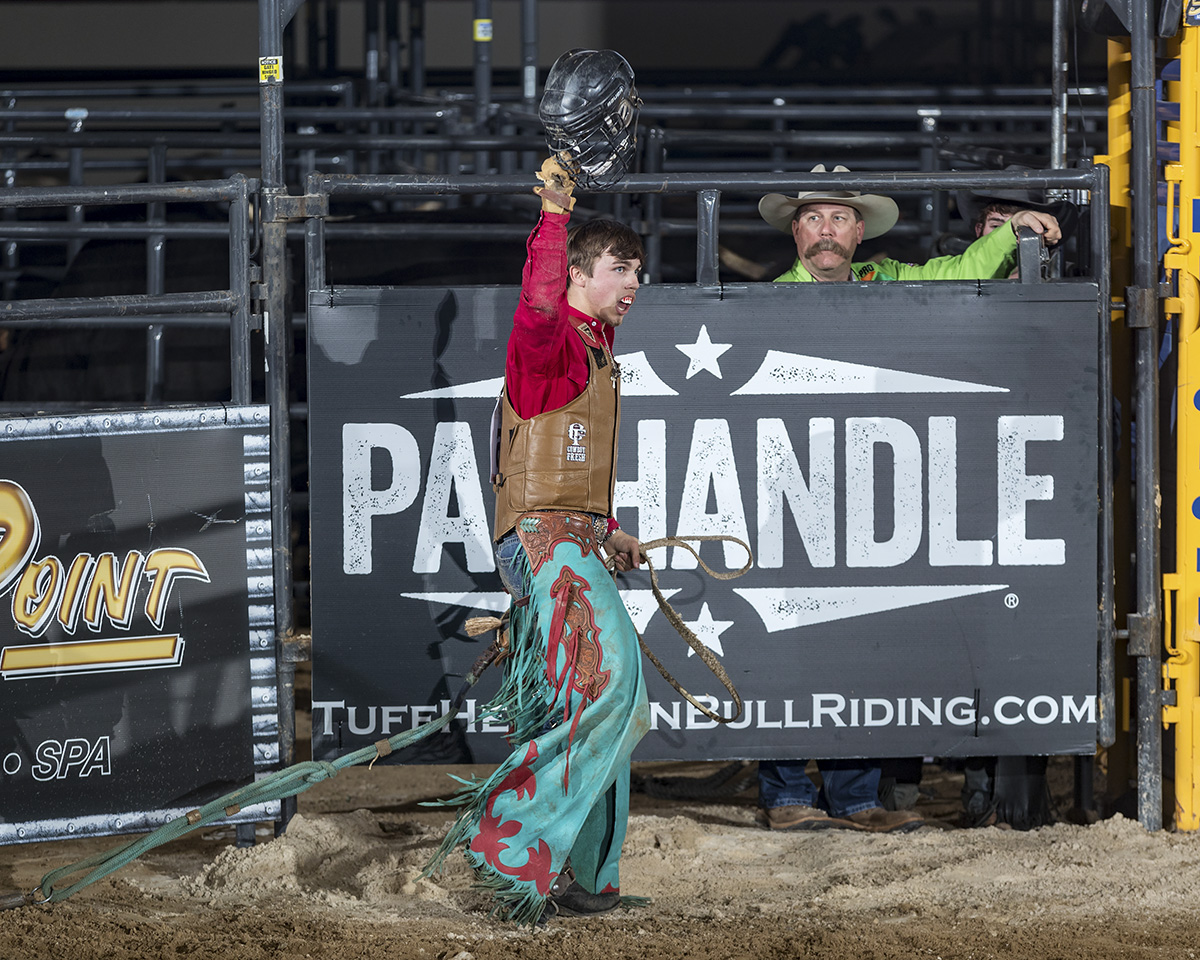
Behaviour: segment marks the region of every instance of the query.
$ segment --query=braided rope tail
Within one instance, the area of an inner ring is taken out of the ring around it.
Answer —
[[[410,746],[447,726],[456,716],[470,689],[493,662],[503,659],[507,649],[508,613],[504,617],[494,619],[497,637],[475,663],[449,709],[440,718],[340,756],[332,761],[305,761],[277,771],[173,819],[151,832],[112,849],[50,871],[31,892],[25,893],[0,894],[0,911],[65,900],[76,892],[126,865],[147,851],[207,825],[236,815],[243,807],[294,796],[337,774],[346,767],[366,763],[371,764],[397,750]]]
[[[719,723],[733,723],[741,717],[743,702],[723,666],[710,649],[703,644],[665,597],[659,586],[657,572],[649,558],[648,551],[667,546],[682,548],[693,554],[703,571],[715,579],[730,580],[743,576],[753,566],[753,555],[750,546],[739,538],[729,535],[701,535],[689,537],[667,537],[639,544],[650,573],[651,588],[660,608],[673,627],[729,692],[736,706],[736,711],[731,717],[724,717],[702,704],[680,685],[649,648],[639,632],[638,638],[641,649],[668,683],[693,706],[709,718]],[[687,541],[699,542],[720,541],[736,543],[746,551],[747,561],[739,570],[723,573],[712,570]]]

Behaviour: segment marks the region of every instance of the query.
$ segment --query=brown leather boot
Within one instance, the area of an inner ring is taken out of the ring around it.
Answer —
[[[849,826],[833,819],[826,812],[809,806],[799,805],[786,805],[761,810],[760,819],[766,827],[772,830],[818,830]]]
[[[911,810],[903,810],[889,811],[882,807],[874,807],[839,819],[862,831],[883,833],[900,832],[908,832],[921,828],[925,822],[922,816]]]

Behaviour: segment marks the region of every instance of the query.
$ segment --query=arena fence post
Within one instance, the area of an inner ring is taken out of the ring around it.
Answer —
[[[426,81],[425,0],[410,0],[409,7],[409,81],[410,93],[414,96],[420,96],[425,93]]]
[[[1100,389],[1099,393],[1098,484],[1100,490],[1097,569],[1099,588],[1098,621],[1098,704],[1097,741],[1104,748],[1112,747],[1116,739],[1116,687],[1115,664],[1116,651],[1114,465],[1113,434],[1114,424],[1112,368],[1113,364],[1111,278],[1111,220],[1108,199],[1110,193],[1109,166],[1097,163],[1092,169],[1094,181],[1090,191],[1092,216],[1090,224],[1091,268],[1100,285],[1101,294],[1098,301]]]
[[[257,180],[252,181],[240,176],[233,178],[239,182],[238,196],[229,205],[230,257],[230,288],[235,304],[231,319],[230,339],[231,401],[239,405],[251,403],[251,349],[249,231],[249,194],[258,192],[259,184]]]
[[[1155,155],[1155,53],[1148,0],[1131,0],[1131,127],[1130,186],[1132,198],[1133,283],[1125,292],[1127,324],[1134,330],[1134,361],[1133,414],[1137,429],[1135,464],[1136,543],[1135,548],[1137,613],[1129,615],[1129,653],[1137,658],[1137,789],[1138,821],[1151,832],[1162,828],[1162,687],[1160,507],[1158,385],[1157,221]]]
[[[475,96],[474,133],[480,135],[487,132],[492,96],[492,46],[493,25],[491,0],[474,0],[474,18],[472,27],[474,60],[474,82]],[[477,176],[486,176],[489,172],[489,153],[483,149],[475,152],[474,171]]]
[[[150,324],[146,332],[146,375],[145,398],[147,404],[162,403],[165,372],[164,367],[164,343],[165,329],[162,324]],[[165,292],[165,267],[166,237],[161,233],[153,233],[146,238],[146,288],[149,295],[158,295]],[[166,145],[158,142],[150,148],[148,160],[148,182],[154,184],[166,182]],[[166,211],[165,204],[160,201],[154,201],[147,205],[147,222],[152,225],[159,225],[165,222]]]
[[[286,646],[294,628],[293,567],[291,547],[291,445],[289,407],[289,372],[292,338],[286,306],[286,243],[287,215],[276,202],[284,194],[283,113],[282,11],[280,0],[259,0],[259,73],[262,200],[260,204],[262,231],[263,323],[267,372],[267,398],[270,409],[270,447],[272,538],[275,605],[276,655],[280,718],[294,716],[294,662],[288,658]],[[280,763],[284,768],[292,765],[295,758],[294,723],[280,724]],[[281,810],[281,823],[285,826],[295,811],[295,799],[287,798]]]
[[[1166,649],[1164,723],[1174,729],[1174,826],[1191,832],[1200,829],[1200,765],[1198,761],[1200,704],[1200,565],[1196,561],[1200,547],[1200,522],[1195,505],[1200,499],[1200,476],[1195,468],[1200,442],[1200,411],[1196,406],[1195,378],[1200,367],[1197,334],[1200,329],[1200,248],[1191,239],[1197,227],[1194,205],[1200,197],[1200,173],[1195,136],[1200,126],[1197,74],[1200,64],[1200,25],[1193,14],[1184,24],[1177,11],[1176,34],[1167,40],[1167,57],[1159,73],[1165,96],[1155,105],[1158,116],[1166,121],[1166,141],[1160,144],[1160,153],[1178,150],[1177,162],[1164,164],[1166,238],[1170,246],[1162,258],[1166,285],[1163,307],[1168,320],[1177,330],[1176,424],[1175,559],[1175,572],[1163,574]]]

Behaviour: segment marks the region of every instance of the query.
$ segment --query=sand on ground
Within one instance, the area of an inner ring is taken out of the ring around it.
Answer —
[[[652,905],[589,919],[559,919],[543,929],[520,929],[488,917],[488,897],[474,888],[461,856],[453,855],[443,875],[421,880],[418,874],[450,822],[446,810],[421,805],[453,791],[449,773],[464,775],[488,768],[378,765],[349,769],[300,796],[298,814],[280,839],[263,823],[256,846],[237,848],[232,827],[206,828],[151,853],[61,903],[0,912],[0,958],[7,960],[144,960],[170,958],[239,960],[397,958],[429,960],[677,958],[897,958],[1077,960],[1113,957],[1193,959],[1200,950],[1200,836],[1145,829],[1118,814],[1086,826],[1063,821],[1034,831],[957,828],[961,774],[927,765],[919,808],[929,822],[905,836],[845,832],[770,832],[756,822],[756,788],[718,799],[664,799],[635,792],[622,866],[622,892],[652,898]],[[117,837],[36,843],[0,848],[0,893],[33,889],[46,871],[120,843]],[[724,764],[634,764],[641,776],[708,776]],[[1070,759],[1052,760],[1052,795],[1060,813],[1071,805]]]

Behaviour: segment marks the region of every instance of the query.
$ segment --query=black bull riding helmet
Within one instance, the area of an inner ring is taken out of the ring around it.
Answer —
[[[638,112],[641,103],[634,85],[634,72],[624,57],[612,50],[573,49],[560,56],[550,68],[538,112],[548,136],[548,146],[561,166],[584,188],[603,188],[614,184],[629,172],[635,156]]]

